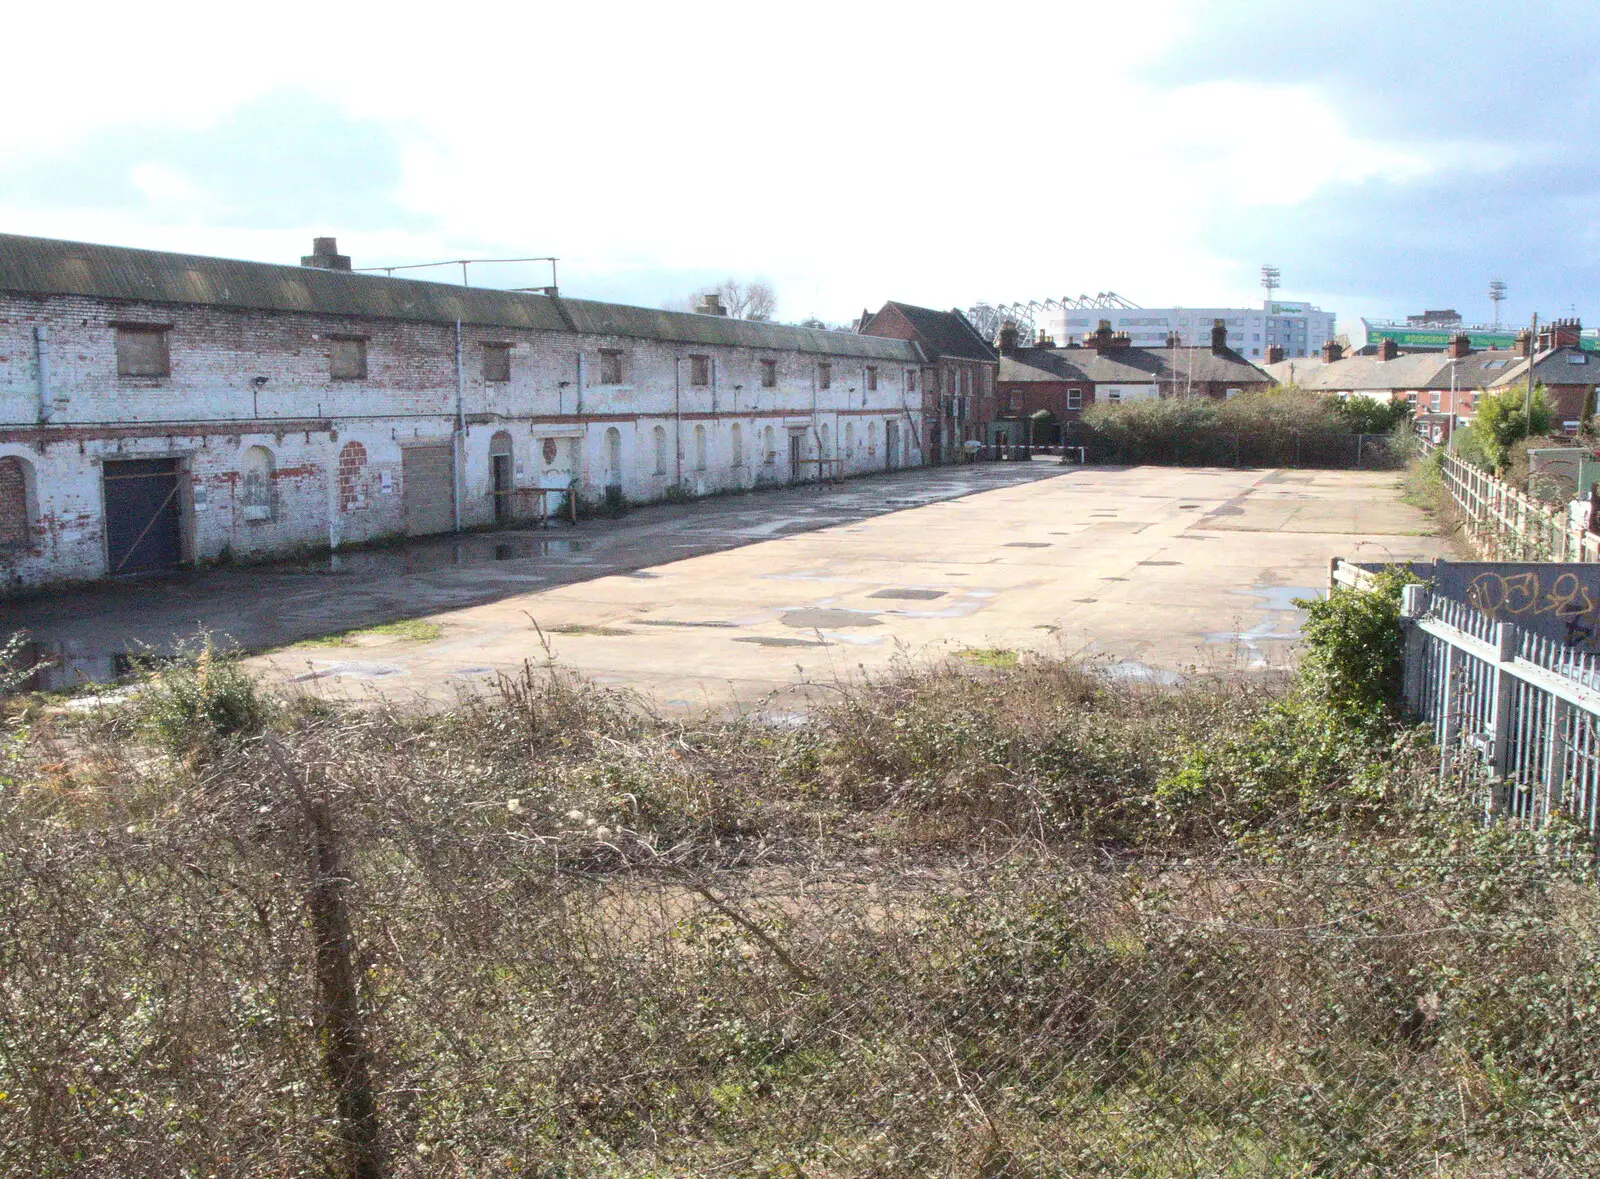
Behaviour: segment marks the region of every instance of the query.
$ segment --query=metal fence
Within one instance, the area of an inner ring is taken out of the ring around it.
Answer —
[[[1208,430],[1151,434],[1104,430],[1081,422],[1063,430],[1066,447],[1083,449],[1088,462],[1231,467],[1278,467],[1320,469],[1393,470],[1403,468],[1411,450],[1406,442],[1397,443],[1393,435],[1287,431],[1251,432]]]
[[[1468,604],[1432,595],[1424,585],[1406,586],[1402,612],[1408,631],[1403,695],[1407,704],[1432,725],[1441,754],[1441,773],[1478,764],[1488,775],[1487,809],[1539,825],[1562,811],[1594,835],[1600,833],[1600,656],[1561,644],[1508,623],[1493,621]]]

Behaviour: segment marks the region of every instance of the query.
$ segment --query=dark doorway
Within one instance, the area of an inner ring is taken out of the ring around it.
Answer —
[[[177,459],[108,460],[103,466],[103,480],[108,574],[115,576],[173,568],[182,562],[179,465]]]
[[[514,482],[513,447],[511,435],[505,431],[497,431],[491,440],[489,449],[491,468],[491,480],[495,522],[499,524],[510,522],[514,516]]]
[[[790,432],[789,437],[789,448],[790,482],[797,482],[801,480],[803,467],[803,435],[798,432]]]
[[[895,470],[899,464],[898,447],[898,422],[891,419],[885,423],[885,462],[887,470]]]
[[[507,523],[513,519],[513,469],[512,456],[508,454],[496,454],[491,456],[495,523]]]

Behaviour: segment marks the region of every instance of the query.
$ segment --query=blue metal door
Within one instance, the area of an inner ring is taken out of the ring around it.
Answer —
[[[178,468],[175,458],[105,461],[103,471],[108,571],[113,576],[171,568],[182,562]]]

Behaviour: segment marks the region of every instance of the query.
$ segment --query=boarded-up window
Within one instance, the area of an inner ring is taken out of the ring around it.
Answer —
[[[366,339],[351,337],[338,337],[329,339],[330,374],[333,379],[364,379],[368,376]]]
[[[511,345],[504,343],[487,343],[483,345],[482,374],[484,382],[508,382],[510,378],[511,356]]]
[[[831,388],[831,364],[826,363],[822,363],[817,365],[817,378],[818,388],[825,390]]]
[[[904,375],[906,392],[916,392],[916,370],[906,370]]]
[[[163,377],[170,375],[170,362],[166,327],[157,326],[122,325],[116,328],[117,375],[127,377]]]
[[[702,355],[690,356],[690,381],[693,386],[708,386],[710,382],[710,357]]]
[[[26,473],[23,460],[9,456],[0,459],[0,550],[27,547],[30,540]]]
[[[774,388],[777,384],[777,362],[773,360],[761,360],[761,385],[765,388]]]
[[[876,391],[878,387],[878,369],[874,366],[868,366],[866,369],[866,387],[868,391]]]
[[[621,352],[616,350],[603,350],[600,355],[600,384],[605,385],[620,385],[623,381],[623,357]]]

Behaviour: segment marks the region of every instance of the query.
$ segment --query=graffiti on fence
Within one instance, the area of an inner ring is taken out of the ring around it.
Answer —
[[[1561,638],[1567,646],[1587,645],[1591,649],[1600,649],[1600,607],[1596,607],[1600,589],[1585,584],[1585,579],[1574,570],[1554,571],[1523,569],[1513,572],[1484,571],[1475,575],[1467,585],[1466,601],[1492,620],[1524,623],[1551,620],[1562,630]]]
[[[1400,566],[1427,584],[1433,595],[1468,604],[1491,621],[1513,623],[1525,630],[1566,646],[1600,653],[1600,564],[1592,562],[1458,562],[1443,560],[1410,562]],[[1396,567],[1389,563],[1358,563],[1360,568],[1375,574]]]

